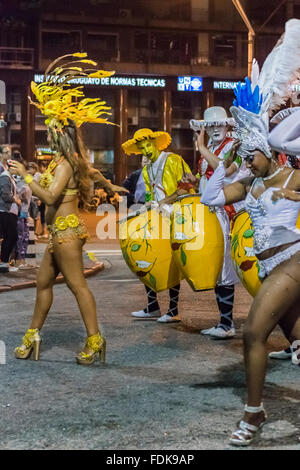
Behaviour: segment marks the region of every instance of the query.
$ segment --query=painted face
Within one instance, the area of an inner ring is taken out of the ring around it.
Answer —
[[[142,155],[152,162],[156,161],[160,153],[156,146],[154,141],[150,139],[146,139],[142,141],[137,143],[137,146],[140,151]]]
[[[246,165],[249,170],[250,168],[250,170],[255,177],[265,176],[267,172],[272,161],[272,160],[266,157],[261,151],[257,150],[255,150],[252,155],[249,155],[249,156],[245,158]]]
[[[213,144],[218,144],[222,142],[226,136],[227,130],[228,132],[228,127],[225,125],[220,125],[218,126],[207,126],[205,130],[210,138],[212,140]]]

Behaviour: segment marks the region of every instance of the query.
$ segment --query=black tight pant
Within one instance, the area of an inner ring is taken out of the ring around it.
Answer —
[[[178,314],[178,302],[179,298],[180,284],[179,284],[169,289],[170,302],[169,304],[168,315],[173,316],[179,315]],[[157,298],[157,293],[149,288],[150,287],[145,286],[147,294],[148,299],[148,303],[147,308],[144,309],[146,313],[146,311],[150,313],[156,310],[159,310],[159,306]]]
[[[1,246],[1,261],[6,263],[9,262],[9,258],[12,251],[16,244],[18,238],[17,225],[17,215],[6,212],[0,212],[0,223],[1,229],[3,236],[3,240]]]
[[[223,328],[226,331],[233,328],[233,318],[232,318],[234,299],[234,285],[228,285],[224,286],[220,285],[215,287],[215,292],[220,314],[220,321],[218,326]]]

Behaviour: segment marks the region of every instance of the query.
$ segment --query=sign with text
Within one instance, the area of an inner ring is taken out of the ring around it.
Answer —
[[[177,86],[177,90],[180,91],[202,91],[203,87],[203,81],[202,77],[188,76],[180,76],[178,77]]]
[[[213,89],[216,90],[233,90],[239,82],[235,81],[214,81],[213,84]]]
[[[78,85],[88,85],[126,87],[156,88],[166,88],[166,78],[147,76],[110,76],[112,77],[92,78],[84,77],[71,80],[70,83]],[[34,74],[34,82],[39,84],[43,82],[44,78],[43,74]],[[47,77],[48,79],[51,77]]]

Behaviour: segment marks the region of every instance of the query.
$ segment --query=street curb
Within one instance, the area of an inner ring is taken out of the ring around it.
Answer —
[[[36,287],[36,282],[35,280],[33,281],[28,281],[17,284],[13,286],[6,285],[2,286],[0,286],[0,293],[16,290],[20,290],[22,289]],[[101,262],[95,266],[84,270],[84,277],[86,278],[91,276],[103,270],[104,268],[104,264],[105,263]],[[55,284],[61,284],[65,282],[64,277],[60,274],[56,279]]]

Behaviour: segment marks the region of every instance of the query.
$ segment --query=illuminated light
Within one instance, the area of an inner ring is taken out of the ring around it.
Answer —
[[[214,89],[217,90],[232,90],[236,87],[239,82],[229,81],[214,81],[213,86]]]
[[[177,86],[177,90],[180,91],[202,91],[203,85],[203,81],[202,77],[190,76],[178,76]]]
[[[148,88],[166,88],[166,80],[158,77],[139,77],[117,76],[112,76],[110,77],[95,78],[89,77],[84,77],[71,80],[70,83],[80,85],[115,86],[137,87]],[[34,82],[38,84],[44,82],[44,76],[41,74],[34,74]],[[50,79],[50,76],[47,76],[47,79]]]

